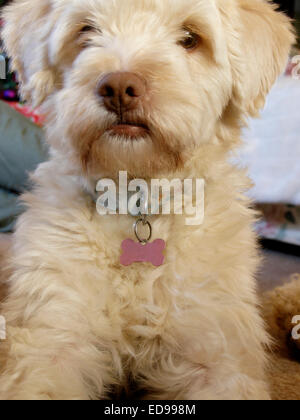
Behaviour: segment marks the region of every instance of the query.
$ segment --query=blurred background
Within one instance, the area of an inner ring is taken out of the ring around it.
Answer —
[[[260,119],[249,122],[249,127],[244,132],[245,145],[236,159],[237,164],[249,168],[250,175],[255,185],[250,194],[263,216],[256,227],[264,248],[265,262],[260,276],[262,288],[267,289],[272,287],[294,273],[300,273],[300,116],[299,112],[300,106],[300,0],[277,0],[278,7],[292,18],[298,35],[298,43],[294,47],[285,72],[279,79],[270,94]],[[47,158],[47,149],[43,140],[43,120],[37,111],[32,110],[19,100],[16,75],[8,72],[5,79],[0,80],[0,232],[11,232],[19,215],[23,210],[18,200],[21,193],[30,187],[27,174]],[[0,10],[9,1],[0,0]],[[0,53],[4,55],[1,45],[0,38]]]

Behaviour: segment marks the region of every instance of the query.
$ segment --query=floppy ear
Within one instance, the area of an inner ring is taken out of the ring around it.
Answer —
[[[275,6],[267,0],[235,0],[237,5],[237,36],[239,39],[242,68],[239,69],[239,79],[238,83],[240,91],[239,95],[243,102],[243,107],[246,112],[253,116],[257,116],[260,109],[264,106],[266,97],[277,78],[283,71],[286,65],[291,46],[295,39],[294,32],[289,18],[285,15],[275,10]]]
[[[11,57],[11,64],[12,70],[17,72],[20,84],[20,88],[23,98],[29,101],[35,106],[39,106],[54,89],[54,74],[48,60],[48,38],[52,29],[53,21],[53,12],[51,6],[50,0],[14,0],[11,4],[4,8],[2,15],[4,22],[4,28],[2,32],[2,36],[5,48],[9,57]]]

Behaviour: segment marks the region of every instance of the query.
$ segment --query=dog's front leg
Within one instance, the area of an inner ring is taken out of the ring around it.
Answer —
[[[8,338],[6,343],[0,344],[1,357],[0,400],[84,400],[105,398],[105,380],[109,381],[111,361],[108,354],[102,353],[93,345],[92,341],[84,342],[83,337],[73,335],[63,328],[58,328],[55,332],[51,329],[45,328],[28,329],[26,326],[21,328],[7,328]]]
[[[196,380],[192,381],[184,394],[184,399],[191,400],[253,400],[270,400],[270,396],[268,386],[264,380],[252,377],[244,373],[240,369],[230,366],[230,362],[228,359],[228,366],[222,366],[219,373],[218,369],[213,373],[214,368],[207,372],[206,382],[203,385],[203,381]]]
[[[53,281],[48,283],[41,280],[42,288],[36,282],[35,293],[29,296],[26,291],[35,289],[28,287],[23,288],[19,286],[27,279],[22,278],[18,288],[14,288],[1,311],[1,315],[6,318],[6,340],[0,341],[0,400],[80,400],[105,398],[109,383],[116,382],[113,372],[111,356],[103,341],[93,333],[89,320],[84,315],[84,305],[74,291],[57,287]],[[97,316],[97,324],[102,327],[104,332],[109,330],[103,314],[102,320],[100,312]]]
[[[179,361],[174,355],[173,362],[170,354],[167,364],[164,361],[164,367],[151,373],[146,380],[145,388],[152,389],[145,399],[156,400],[190,400],[195,401],[218,400],[269,400],[270,398],[268,387],[263,378],[258,378],[252,377],[242,372],[237,366],[233,360],[221,358],[220,363],[216,362],[215,366],[206,367],[186,360]]]
[[[263,340],[267,343],[267,338],[257,312],[255,308],[249,309],[248,314],[252,315],[252,320],[244,319],[243,330],[236,329],[234,324],[228,321],[229,317],[222,318],[226,308],[215,312],[215,316],[206,317],[204,321],[194,312],[188,311],[188,319],[184,322],[184,313],[177,320],[177,326],[174,320],[165,337],[173,337],[173,346],[168,342],[159,341],[155,358],[148,362],[149,369],[144,369],[141,375],[143,383],[143,389],[149,389],[148,399],[173,400],[270,400],[270,395],[265,373],[266,358]],[[193,328],[189,328],[188,320],[193,318],[197,320]],[[255,330],[251,330],[251,325],[255,325]]]
[[[82,338],[74,336],[64,329],[58,328],[55,332],[51,329],[43,328],[29,329],[25,326],[21,328],[7,328],[8,339],[6,343],[0,344],[1,357],[0,400],[84,400],[105,398],[105,380],[110,377],[109,368],[111,362],[107,354],[101,354],[91,342],[85,342]]]

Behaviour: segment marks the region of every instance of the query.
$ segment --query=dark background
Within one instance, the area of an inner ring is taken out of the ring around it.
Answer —
[[[293,18],[295,17],[296,0],[276,0],[275,3],[277,3],[280,7],[280,9],[286,12],[287,12],[288,15]]]

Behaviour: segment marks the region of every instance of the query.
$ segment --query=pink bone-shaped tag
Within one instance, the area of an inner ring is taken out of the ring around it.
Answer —
[[[136,262],[148,262],[152,264],[157,267],[161,266],[164,262],[164,258],[163,251],[166,246],[166,242],[160,239],[156,240],[152,243],[143,244],[141,243],[137,243],[130,239],[123,240],[122,247],[123,253],[120,259],[121,265],[128,266]]]

